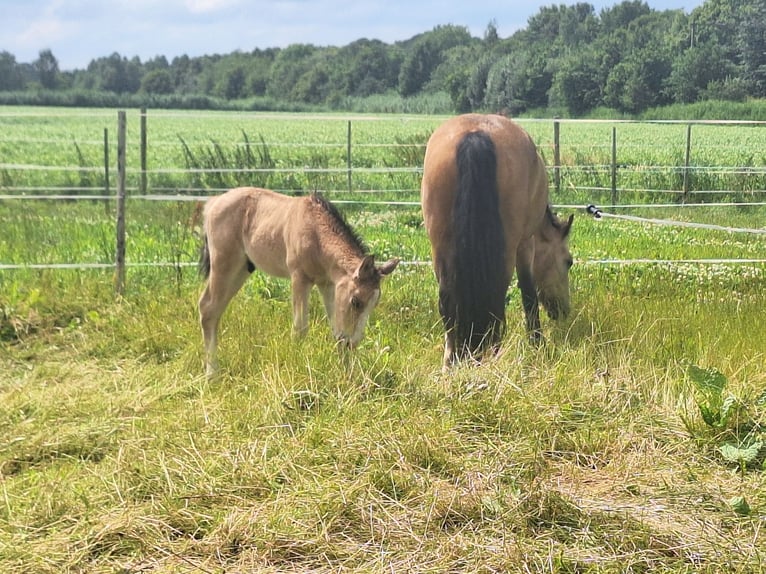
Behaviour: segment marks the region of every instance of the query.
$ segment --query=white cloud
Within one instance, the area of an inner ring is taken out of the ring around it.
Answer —
[[[189,11],[195,14],[203,14],[217,12],[239,3],[239,0],[185,0],[184,4]]]

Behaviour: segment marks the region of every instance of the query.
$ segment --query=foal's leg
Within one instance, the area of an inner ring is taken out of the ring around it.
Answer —
[[[294,335],[299,336],[305,335],[308,329],[309,321],[308,311],[310,290],[313,284],[304,274],[298,271],[291,274],[292,303],[293,309],[293,331]]]
[[[329,283],[327,284],[318,286],[322,297],[328,320],[332,329],[334,329],[334,305],[335,291],[334,284]]]
[[[247,259],[230,262],[220,262],[214,260],[211,264],[211,270],[208,282],[199,300],[199,310],[204,346],[206,376],[211,377],[217,370],[217,332],[220,319],[229,302],[242,286],[250,274],[247,264]]]
[[[526,328],[532,342],[539,343],[542,341],[542,335],[540,323],[538,298],[532,271],[532,264],[534,256],[534,247],[531,240],[522,244],[517,251],[516,271],[517,273],[518,283],[521,293],[526,322]]]

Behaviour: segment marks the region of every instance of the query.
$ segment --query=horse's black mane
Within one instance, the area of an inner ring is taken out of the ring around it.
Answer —
[[[323,211],[329,215],[332,221],[331,228],[347,241],[354,245],[364,254],[368,254],[368,249],[357,232],[350,226],[341,212],[328,200],[318,193],[313,192],[310,197],[311,202],[320,207]]]

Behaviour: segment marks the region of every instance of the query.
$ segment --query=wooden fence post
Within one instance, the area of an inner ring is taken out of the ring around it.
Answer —
[[[126,111],[119,111],[118,114],[117,172],[117,220],[116,224],[115,289],[118,296],[122,296],[125,288],[125,206],[126,184]]]
[[[146,194],[148,185],[147,182],[147,112],[146,108],[141,108],[140,117],[140,156],[141,168],[140,191],[141,194]]]
[[[108,196],[110,195],[110,164],[109,151],[108,128],[104,128],[104,171],[105,193],[106,199],[104,200],[105,214],[109,216],[110,208],[110,200]]]
[[[555,190],[557,194],[561,191],[560,157],[560,123],[557,117],[554,120],[554,180]]]
[[[686,142],[685,159],[683,175],[683,202],[687,201],[690,191],[690,164],[691,142],[691,124],[687,124]]]
[[[352,124],[349,119],[347,130],[347,178],[348,192],[351,193],[352,191],[352,142]]]

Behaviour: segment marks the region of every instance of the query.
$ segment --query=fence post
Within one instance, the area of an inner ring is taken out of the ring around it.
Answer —
[[[348,192],[351,193],[352,191],[352,142],[352,124],[349,119],[347,127],[347,176]]]
[[[109,216],[110,204],[110,200],[108,196],[110,195],[110,166],[109,151],[108,128],[104,128],[104,171],[105,193],[106,199],[104,200],[105,214]]]
[[[683,198],[684,202],[687,201],[690,190],[690,175],[689,171],[690,167],[691,138],[691,124],[687,124],[686,142],[685,159],[683,175]]]
[[[119,111],[118,114],[117,172],[117,220],[116,224],[115,289],[118,296],[122,296],[125,288],[125,206],[126,184],[126,111]]]
[[[140,191],[141,194],[147,194],[147,112],[146,108],[141,108],[140,117],[140,156],[141,168]]]
[[[612,141],[611,164],[611,204],[613,208],[616,205],[617,197],[617,144],[616,127],[613,125],[612,132]]]
[[[558,195],[561,189],[560,160],[560,124],[558,118],[554,118],[554,180],[555,190]]]

